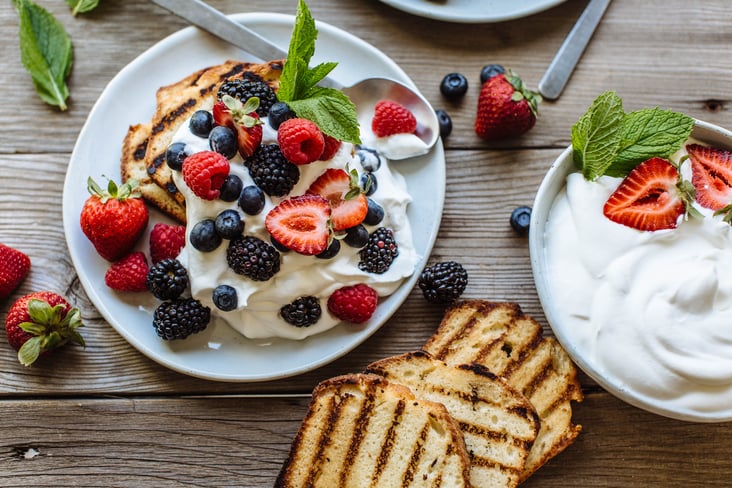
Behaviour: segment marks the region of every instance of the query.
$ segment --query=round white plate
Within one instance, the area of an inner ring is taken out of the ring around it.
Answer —
[[[282,340],[255,341],[244,338],[223,322],[215,321],[203,332],[181,341],[164,341],[157,337],[152,325],[153,297],[146,293],[118,294],[104,285],[104,275],[110,264],[99,256],[81,231],[79,223],[80,211],[87,197],[86,180],[90,175],[99,182],[105,182],[103,174],[118,180],[121,145],[129,125],[149,120],[155,110],[155,91],[161,86],[175,82],[198,69],[232,59],[255,62],[260,60],[190,26],[166,38],[138,57],[116,75],[105,89],[92,110],[80,134],[71,157],[64,186],[63,203],[64,228],[72,260],[88,296],[107,321],[131,344],[148,357],[175,371],[202,378],[224,381],[264,381],[295,375],[314,369],[341,357],[369,337],[384,324],[408,296],[428,258],[437,235],[445,194],[445,160],[441,140],[428,155],[395,163],[407,182],[413,201],[409,208],[408,217],[413,227],[414,243],[420,258],[413,276],[392,295],[382,300],[371,320],[360,326],[342,324],[327,332],[302,341]],[[371,45],[333,26],[318,22],[319,35],[313,62],[336,61],[340,63],[332,74],[336,80],[347,85],[369,76],[387,76],[415,86],[406,74],[389,58]],[[294,16],[266,13],[252,13],[231,16],[287,50]],[[153,211],[149,228],[162,217]],[[140,250],[147,250],[146,236],[140,244]]]
[[[452,22],[467,23],[478,23],[499,22],[514,19],[531,15],[547,9],[566,1],[564,0],[381,0],[382,2],[400,10],[416,15],[428,18]]]

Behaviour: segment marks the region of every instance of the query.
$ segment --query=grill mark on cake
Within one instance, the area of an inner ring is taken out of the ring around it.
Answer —
[[[134,160],[139,161],[144,159],[147,150],[149,139],[150,137],[146,138],[136,146],[133,152],[133,156]]]
[[[412,451],[412,454],[402,477],[402,486],[409,486],[412,482],[422,456],[425,450],[424,447],[430,427],[430,422],[427,421],[420,432],[418,439]],[[434,416],[430,413],[429,417],[434,420]]]
[[[349,461],[355,459],[361,445],[372,414],[374,413],[375,395],[370,391],[366,396],[365,401],[362,402],[354,427],[353,432],[345,458],[347,462],[340,474],[340,481],[339,486],[347,486],[347,480],[350,478],[352,465]]]
[[[328,411],[326,426],[321,430],[320,435],[316,443],[316,450],[313,459],[313,464],[312,468],[308,473],[307,479],[305,481],[304,486],[313,486],[315,477],[326,459],[324,455],[329,444],[330,438],[335,426],[336,421],[340,414],[340,409],[344,402],[339,400],[335,396],[331,396],[328,400],[326,407]]]
[[[155,135],[164,130],[170,126],[184,115],[185,115],[190,108],[196,105],[197,101],[195,98],[190,98],[177,107],[167,113],[161,119],[152,129],[152,134]]]
[[[396,427],[399,425],[401,417],[405,409],[405,401],[401,399],[398,402],[392,417],[392,421],[382,443],[379,455],[376,461],[375,470],[372,478],[371,487],[378,487],[379,485],[378,481],[391,455],[394,446],[394,442],[396,434]]]
[[[538,366],[534,366],[533,370],[536,372],[525,385],[522,389],[525,396],[531,399],[543,384],[551,379],[553,372],[556,376],[553,365],[551,354],[547,354],[542,359]]]
[[[514,360],[509,361],[503,371],[498,373],[502,376],[508,379],[509,383],[513,384],[510,377],[525,366],[527,362],[534,354],[543,341],[542,330],[539,328],[536,333],[532,336],[530,341],[522,343],[518,349],[518,352]],[[514,352],[516,349],[516,345],[514,345]]]

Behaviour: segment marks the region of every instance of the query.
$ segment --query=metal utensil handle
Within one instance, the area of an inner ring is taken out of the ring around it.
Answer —
[[[544,98],[551,100],[557,99],[562,92],[565,86],[609,4],[611,0],[591,0],[563,43],[538,85],[539,91]]]

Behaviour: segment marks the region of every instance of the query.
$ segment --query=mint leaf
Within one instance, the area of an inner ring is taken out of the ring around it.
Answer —
[[[588,110],[572,127],[572,142],[574,163],[581,169],[585,179],[593,180],[602,175],[612,163],[618,151],[619,139],[619,129],[625,114],[622,107],[622,101],[615,92],[606,92],[596,98]]]
[[[86,13],[91,11],[95,9],[99,4],[99,0],[66,0],[66,2],[72,10],[72,14],[75,16],[81,13]]]
[[[612,176],[625,176],[638,164],[652,157],[658,157],[667,158],[679,149],[688,138],[691,133],[694,123],[694,119],[686,115],[668,110],[663,110],[656,107],[652,109],[643,109],[629,113],[625,117],[621,126],[619,150],[612,165],[607,169],[606,174]]]
[[[356,143],[360,143],[360,132],[358,122],[354,116],[355,112],[355,107],[349,98],[338,90],[332,88],[316,87],[310,91],[308,98],[288,102],[289,107],[299,116],[312,121],[318,125],[322,132],[339,140]]]
[[[66,100],[70,94],[65,81],[71,71],[73,52],[70,37],[60,23],[48,11],[29,0],[13,0],[19,16],[19,32],[21,56],[22,63],[31,76],[37,92],[41,99],[50,105],[57,106],[62,110],[67,109]]]
[[[315,43],[318,33],[314,20],[307,6],[303,0],[299,0],[298,8],[288,49],[288,53],[281,77],[278,93],[278,100],[287,102],[301,98],[303,93],[311,87],[302,88],[302,81],[309,69],[308,66],[315,51]]]

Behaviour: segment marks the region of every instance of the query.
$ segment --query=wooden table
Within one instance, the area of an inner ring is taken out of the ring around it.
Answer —
[[[1,304],[0,321],[15,297],[41,289],[60,291],[82,310],[88,347],[68,347],[32,368],[22,367],[0,333],[0,486],[271,486],[308,404],[310,390],[319,381],[338,374],[359,371],[372,360],[418,348],[440,322],[442,308],[427,304],[416,289],[384,328],[346,357],[301,376],[264,383],[223,383],[191,378],[163,368],[130,346],[104,320],[89,301],[71,263],[62,226],[62,188],[70,153],[89,111],[109,80],[137,55],[186,24],[145,0],[105,1],[92,14],[72,18],[64,2],[39,1],[67,27],[76,47],[69,110],[62,114],[39,101],[19,60],[17,17],[10,1],[0,4],[2,64],[0,103],[0,241],[30,254],[33,270],[16,293]],[[435,107],[448,109],[455,127],[446,142],[447,190],[440,231],[430,262],[456,258],[467,268],[471,281],[463,297],[515,301],[548,328],[533,285],[526,238],[518,237],[508,225],[509,214],[518,205],[531,205],[540,180],[552,161],[568,145],[571,125],[601,91],[617,90],[628,110],[658,105],[730,128],[732,17],[727,1],[614,0],[560,100],[542,103],[540,119],[528,136],[492,145],[480,141],[472,131],[481,66],[496,62],[512,68],[534,87],[587,2],[574,0],[529,17],[501,23],[476,25],[450,24],[409,15],[374,0],[310,0],[313,16],[353,33],[382,50],[400,64]],[[576,421],[585,427],[577,442],[534,475],[524,487],[659,487],[730,486],[732,434],[731,424],[693,424],[668,419],[625,405],[582,374],[585,402],[576,406]],[[227,14],[246,10],[294,13],[296,1],[210,1]],[[441,97],[438,86],[444,74],[455,70],[466,74],[472,85],[463,101],[451,104]]]

